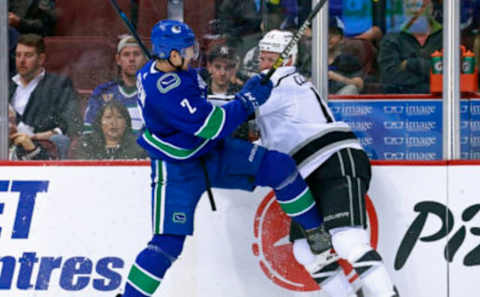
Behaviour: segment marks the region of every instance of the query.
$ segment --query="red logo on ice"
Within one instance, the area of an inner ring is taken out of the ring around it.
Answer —
[[[292,250],[292,245],[288,239],[289,233],[290,219],[282,210],[276,200],[272,190],[263,200],[260,204],[255,215],[254,228],[254,234],[256,242],[252,244],[253,253],[259,258],[259,263],[261,268],[268,278],[278,285],[284,288],[295,291],[314,291],[320,289],[317,283],[311,279],[309,275],[305,270],[294,258]],[[366,203],[372,246],[376,248],[378,240],[378,221],[374,207],[369,197],[367,195]],[[350,281],[353,282],[357,277],[352,271],[351,267],[347,262],[343,261],[342,265],[345,271],[346,275],[351,276]]]

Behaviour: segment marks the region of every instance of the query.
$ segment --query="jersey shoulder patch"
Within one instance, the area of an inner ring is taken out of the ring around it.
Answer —
[[[171,73],[166,73],[161,76],[157,81],[156,85],[159,91],[164,94],[168,92],[173,89],[177,88],[181,83],[181,80],[177,73],[169,72]]]

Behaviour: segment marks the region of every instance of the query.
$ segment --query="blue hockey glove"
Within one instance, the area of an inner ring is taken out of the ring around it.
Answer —
[[[243,87],[235,96],[236,99],[241,101],[248,114],[249,115],[253,114],[257,108],[261,105],[266,102],[271,93],[273,86],[272,82],[269,79],[266,84],[262,85],[261,82],[263,76],[259,75],[255,75],[247,81]]]

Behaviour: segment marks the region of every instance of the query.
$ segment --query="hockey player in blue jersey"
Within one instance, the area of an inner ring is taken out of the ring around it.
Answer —
[[[162,20],[153,27],[151,37],[155,58],[149,61],[137,74],[137,85],[139,93],[139,101],[146,128],[137,141],[151,156],[152,182],[152,226],[153,236],[147,246],[138,255],[129,272],[123,297],[151,296],[159,286],[166,272],[181,253],[186,236],[193,234],[194,210],[206,187],[202,164],[206,167],[212,186],[216,187],[252,191],[257,185],[273,187],[280,206],[294,221],[303,226],[314,252],[320,249],[316,243],[322,221],[309,189],[297,170],[294,161],[286,154],[269,150],[242,140],[229,137],[234,129],[254,113],[256,108],[266,101],[272,91],[272,82],[262,85],[260,76],[252,77],[230,102],[220,107],[214,106],[206,100],[207,86],[196,70],[189,67],[189,62],[197,56],[198,50],[193,32],[186,24],[172,20]]]

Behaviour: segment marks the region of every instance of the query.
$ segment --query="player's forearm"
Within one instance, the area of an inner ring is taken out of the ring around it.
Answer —
[[[241,124],[246,121],[248,116],[246,111],[242,104],[239,100],[234,100],[226,104],[221,107],[214,107],[214,109],[207,119],[205,119],[204,124],[195,133],[196,136],[208,139],[212,139],[223,138],[231,135],[236,128]]]

